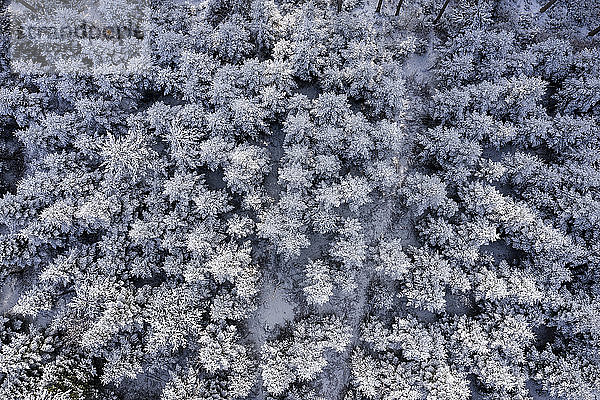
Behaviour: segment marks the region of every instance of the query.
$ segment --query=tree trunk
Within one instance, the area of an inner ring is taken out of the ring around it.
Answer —
[[[399,16],[400,11],[403,1],[404,0],[399,0],[398,4],[396,9],[395,16]]]
[[[437,24],[441,18],[450,1],[451,0],[445,0],[445,1],[437,16],[433,22],[435,24]]]
[[[588,33],[588,37],[591,37],[599,33],[600,31],[600,26],[598,26],[598,27],[594,29]]]
[[[548,10],[551,6],[555,4],[558,0],[551,0],[543,6],[540,10],[540,13],[543,13]]]
[[[383,2],[383,0],[378,0],[378,4],[376,9],[376,13],[380,13],[381,11],[382,6]]]
[[[337,11],[339,14],[342,10],[343,0],[336,0],[337,4]]]

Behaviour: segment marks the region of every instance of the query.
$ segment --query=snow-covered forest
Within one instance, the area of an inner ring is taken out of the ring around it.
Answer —
[[[92,54],[103,41],[88,39],[68,61],[58,59],[52,69],[11,58],[11,2],[3,1],[0,16],[0,378],[1,400],[594,400],[600,397],[600,33],[600,3],[596,0],[268,0],[154,0],[144,8],[142,50],[117,69]],[[60,22],[73,17],[63,0],[47,0],[39,12]],[[133,0],[96,0],[105,14],[125,16]],[[33,10],[36,1],[17,2]]]

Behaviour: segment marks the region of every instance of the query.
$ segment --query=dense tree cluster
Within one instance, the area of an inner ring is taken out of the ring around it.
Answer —
[[[594,400],[600,393],[600,40],[585,35],[600,22],[600,9],[581,0],[560,0],[542,14],[537,1],[489,0],[450,2],[434,25],[442,0],[419,0],[400,3],[359,0],[330,1],[218,0],[154,2],[146,10],[143,49],[119,71],[99,61],[85,73],[86,48],[70,63],[57,63],[58,70],[40,73],[37,66],[10,61],[8,11],[2,5],[0,73],[0,343],[0,399],[146,399],[169,400],[239,399],[388,400],[547,399]],[[101,1],[105,13],[119,14],[127,2]],[[48,6],[44,10],[59,19],[65,10]]]

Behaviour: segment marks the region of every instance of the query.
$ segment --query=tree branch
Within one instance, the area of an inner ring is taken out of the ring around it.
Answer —
[[[435,24],[437,24],[441,18],[448,5],[450,1],[451,0],[445,0],[445,1],[437,16],[433,22]]]
[[[24,6],[24,7],[33,12],[37,12],[38,10],[31,5],[29,3],[24,0],[16,0],[16,1]]]
[[[540,13],[544,13],[546,11],[555,4],[558,0],[551,0],[543,6],[540,10]]]
[[[398,4],[396,9],[395,16],[399,16],[400,10],[403,3],[403,0],[399,0]]]
[[[599,33],[600,31],[600,26],[598,26],[598,27],[592,30],[588,33],[588,37],[591,37]]]

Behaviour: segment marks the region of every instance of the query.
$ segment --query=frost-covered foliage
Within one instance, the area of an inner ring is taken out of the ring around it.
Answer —
[[[85,75],[68,65],[52,74],[12,71],[6,55],[10,40],[6,14],[2,14],[0,81],[0,399],[145,399],[178,400],[232,399],[395,400],[539,399],[594,400],[600,394],[600,41],[585,36],[600,23],[600,9],[594,1],[559,0],[541,16],[538,1],[486,0],[452,2],[434,25],[442,0],[403,1],[396,17],[397,2],[385,2],[357,0],[331,1],[216,0],[188,1],[152,1],[145,40],[149,52],[117,72],[98,69]]]

